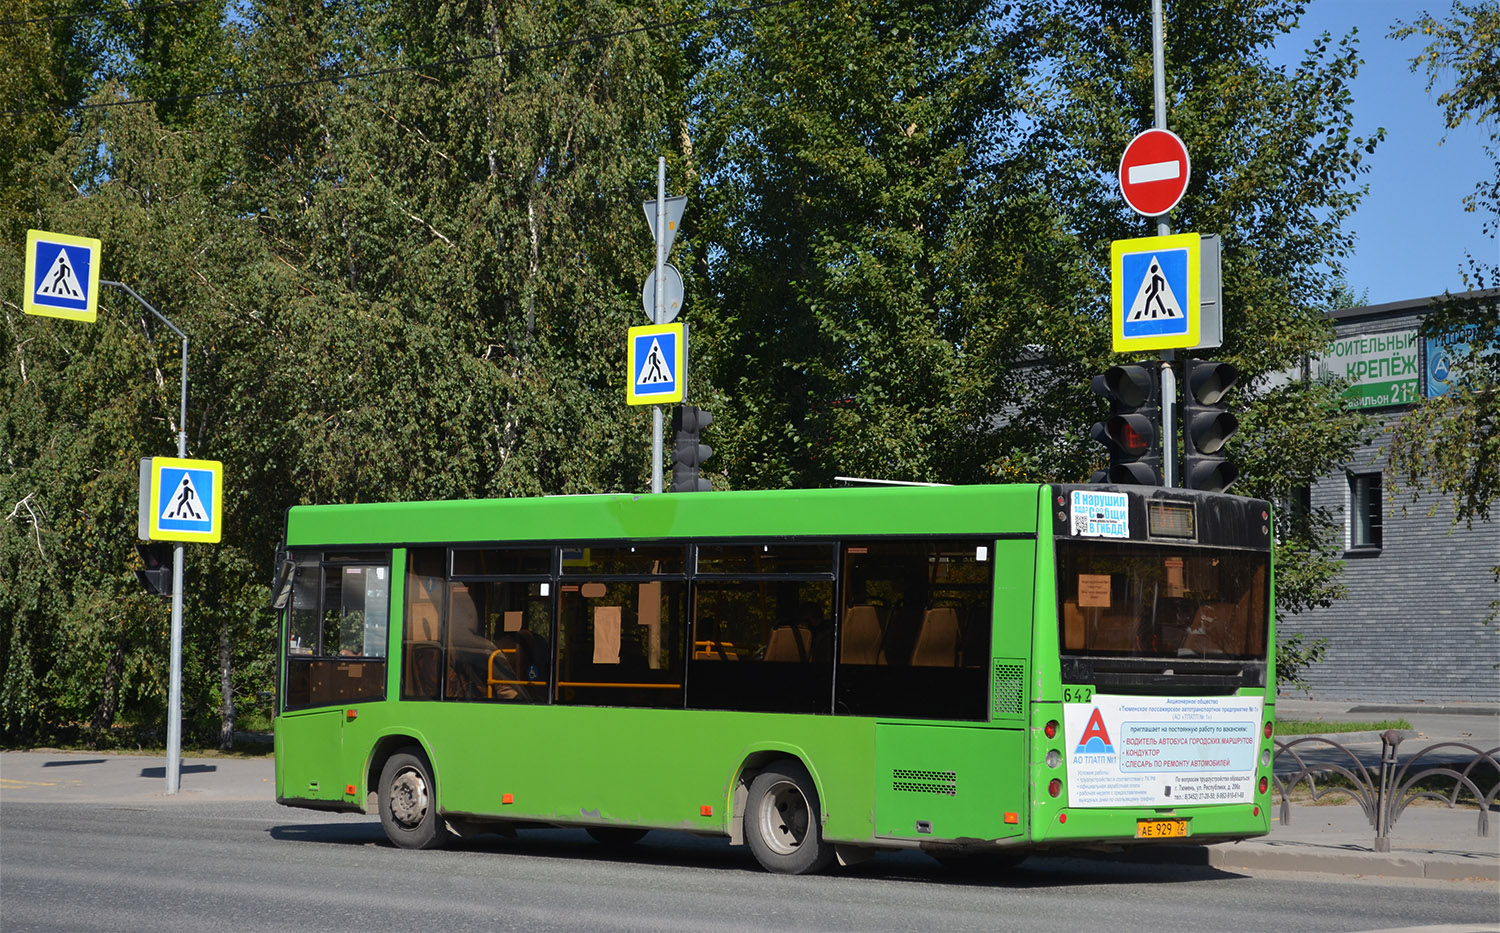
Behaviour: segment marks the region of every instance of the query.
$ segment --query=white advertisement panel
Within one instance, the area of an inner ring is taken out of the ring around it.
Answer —
[[[1263,703],[1261,698],[1218,697],[1198,698],[1121,696],[1097,694],[1089,702],[1064,704],[1064,733],[1069,763],[1068,802],[1069,807],[1170,806],[1253,802]]]
[[[1391,333],[1349,336],[1333,340],[1328,356],[1312,358],[1310,368],[1313,379],[1332,374],[1347,379],[1350,384],[1343,395],[1351,406],[1358,409],[1412,404],[1418,401],[1419,366],[1417,333],[1415,328]]]

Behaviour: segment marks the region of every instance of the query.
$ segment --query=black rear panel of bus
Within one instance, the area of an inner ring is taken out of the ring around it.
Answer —
[[[1271,515],[1267,502],[1222,494],[1154,487],[1054,485],[1053,514],[1063,683],[1092,685],[1108,692],[1224,694],[1267,684],[1271,581]]]

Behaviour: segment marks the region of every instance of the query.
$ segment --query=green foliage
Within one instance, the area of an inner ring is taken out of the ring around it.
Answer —
[[[1471,293],[1438,298],[1419,330],[1422,337],[1443,342],[1452,349],[1452,388],[1445,396],[1423,400],[1395,429],[1391,447],[1392,468],[1415,492],[1432,486],[1453,500],[1456,523],[1488,522],[1500,488],[1500,264],[1470,255],[1464,280]],[[1427,69],[1429,92],[1450,75],[1453,85],[1438,96],[1448,128],[1457,128],[1468,120],[1491,129],[1488,151],[1496,168],[1493,178],[1479,179],[1475,191],[1465,199],[1466,210],[1485,216],[1484,231],[1493,242],[1500,233],[1500,51],[1500,1],[1486,0],[1475,3],[1454,2],[1447,23],[1426,13],[1411,25],[1402,25],[1391,34],[1399,38],[1419,37],[1428,44],[1412,61],[1412,70]]]
[[[226,472],[225,542],[188,547],[183,701],[188,739],[229,744],[237,716],[267,712],[276,665],[265,587],[285,508],[300,503],[644,490],[649,476],[649,413],[622,404],[624,342],[652,256],[638,204],[653,195],[656,156],[668,155],[673,189],[692,195],[674,260],[685,270],[694,343],[692,395],[714,413],[715,483],[747,487],[827,485],[836,474],[957,482],[1071,480],[1086,476],[1102,456],[1085,432],[1099,412],[1087,379],[1108,362],[1108,241],[1149,232],[1112,190],[1120,147],[1150,120],[1147,3],[843,0],[739,11],[732,4],[587,0],[549,6],[502,0],[382,0],[353,4],[253,0],[180,10],[60,19],[0,31],[0,100],[21,103],[0,117],[0,236],[19,244],[30,226],[102,238],[106,276],[130,284],[191,336],[189,421],[178,425],[179,341],[124,294],[106,290],[95,326],[28,317],[0,291],[0,732],[6,740],[160,741],[166,696],[167,602],[140,594],[132,576],[137,459],[172,452],[183,429],[190,455],[223,460]],[[1290,73],[1269,66],[1264,50],[1297,14],[1291,0],[1216,0],[1168,9],[1169,121],[1193,150],[1194,181],[1173,223],[1225,237],[1226,358],[1242,369],[1239,492],[1281,499],[1340,460],[1362,428],[1329,387],[1274,379],[1330,337],[1320,309],[1335,294],[1367,138],[1354,135],[1348,109],[1356,46],[1320,44]],[[1325,604],[1339,594],[1325,515],[1279,512],[1278,608]],[[98,10],[86,0],[22,1],[15,18]],[[20,281],[19,252],[0,249],[0,281]],[[691,28],[642,26],[707,14]]]

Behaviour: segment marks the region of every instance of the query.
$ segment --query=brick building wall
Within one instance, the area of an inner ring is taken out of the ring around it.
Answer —
[[[1279,620],[1280,632],[1328,639],[1326,659],[1308,669],[1305,678],[1315,699],[1361,701],[1500,702],[1500,623],[1485,622],[1500,591],[1490,569],[1500,563],[1500,521],[1454,526],[1451,501],[1440,494],[1425,493],[1417,500],[1407,491],[1393,497],[1386,456],[1391,428],[1408,408],[1374,403],[1365,410],[1379,422],[1380,433],[1354,452],[1343,470],[1319,480],[1310,490],[1311,506],[1327,508],[1345,528],[1344,582],[1349,596],[1327,608],[1315,609]],[[1402,337],[1418,325],[1426,299],[1343,311],[1333,315],[1344,349],[1367,349],[1357,364],[1372,372],[1386,369],[1400,376],[1410,351],[1416,352],[1419,395],[1427,392],[1431,351],[1424,343],[1402,350]],[[1375,532],[1370,529],[1371,497],[1378,496]],[[1385,386],[1365,390],[1379,402]],[[1382,338],[1356,344],[1354,337]],[[1378,535],[1378,546],[1366,542]]]

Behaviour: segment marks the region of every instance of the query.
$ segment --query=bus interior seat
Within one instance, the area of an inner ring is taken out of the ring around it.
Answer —
[[[957,612],[953,607],[939,607],[927,610],[923,615],[915,647],[912,654],[911,666],[958,667],[959,631]]]
[[[1138,637],[1139,620],[1133,615],[1110,614],[1101,616],[1094,627],[1094,634],[1087,647],[1093,650],[1100,650],[1134,652],[1138,647]]]
[[[491,652],[488,661],[488,698],[493,699],[515,699],[528,697],[527,685],[517,682],[525,680],[525,669],[529,662],[525,648],[513,637],[505,637],[501,645]],[[501,662],[497,676],[496,660]]]
[[[764,661],[805,662],[810,660],[811,630],[804,626],[782,625],[772,630],[764,656]]]
[[[436,602],[428,597],[412,600],[407,618],[408,631],[407,642],[435,642],[439,641],[440,616]]]
[[[843,626],[841,649],[841,662],[847,664],[883,665],[887,661],[881,644],[883,635],[877,609],[871,605],[858,605],[846,608]]]
[[[436,601],[426,597],[412,600],[406,619],[408,648],[405,653],[406,663],[405,678],[408,685],[405,695],[429,697],[437,694],[438,676],[440,617]]]
[[[1238,608],[1234,603],[1210,603],[1201,604],[1195,611],[1192,622],[1179,650],[1179,655],[1211,656],[1225,654],[1224,642],[1228,633],[1236,630],[1232,623]]]
[[[1064,617],[1064,650],[1083,650],[1087,647],[1086,640],[1086,624],[1083,612],[1075,601],[1070,600],[1063,603]]]

